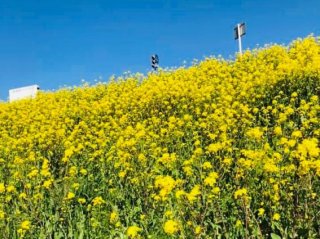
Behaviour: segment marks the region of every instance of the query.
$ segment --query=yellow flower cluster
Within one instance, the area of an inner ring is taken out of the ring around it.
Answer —
[[[130,238],[137,238],[138,234],[142,229],[136,226],[130,226],[127,230],[127,236]]]
[[[319,103],[320,81],[320,47],[318,38],[311,36],[304,39],[299,39],[287,46],[274,45],[246,52],[232,60],[208,58],[187,68],[168,70],[161,69],[146,75],[129,75],[93,86],[85,85],[53,92],[39,93],[36,98],[8,103],[0,103],[0,238],[50,238],[54,235],[60,238],[242,238],[270,238],[270,231],[284,238],[319,237],[320,153],[320,108]]]
[[[179,230],[179,225],[176,221],[172,220],[167,220],[169,221],[166,221],[163,227],[165,232],[166,233],[170,235],[177,233]]]

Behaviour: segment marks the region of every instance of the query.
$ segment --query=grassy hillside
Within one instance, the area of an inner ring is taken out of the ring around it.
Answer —
[[[41,93],[34,99],[0,104],[0,238],[201,238],[271,238],[320,237],[320,158],[319,142],[320,130],[320,46],[317,38],[309,37],[302,40],[296,40],[286,47],[277,45],[246,52],[235,60],[207,59],[187,69],[178,69],[172,72],[149,73],[143,80],[134,77],[89,87],[82,87],[50,93]]]

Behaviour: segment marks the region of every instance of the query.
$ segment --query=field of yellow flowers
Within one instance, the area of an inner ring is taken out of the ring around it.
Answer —
[[[288,238],[320,238],[320,152],[319,148],[320,124],[320,39],[312,36],[293,42],[288,46],[275,45],[246,52],[234,60],[209,58],[188,68],[150,73],[144,77],[134,75],[93,86],[85,86],[53,92],[41,93],[35,98],[8,103],[0,103],[0,239],[27,238],[60,239],[69,238]]]

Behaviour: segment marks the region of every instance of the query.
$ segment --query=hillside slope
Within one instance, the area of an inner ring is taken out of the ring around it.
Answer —
[[[227,61],[220,59],[207,59],[189,68],[166,72],[151,73],[141,81],[134,77],[89,87],[82,87],[50,93],[40,93],[34,100],[23,100],[11,103],[0,103],[0,228],[1,238],[214,238],[234,238],[257,237],[270,238],[271,233],[291,238],[302,236],[317,239],[320,235],[320,155],[319,146],[320,124],[320,44],[314,37],[295,41],[287,47],[277,45],[246,52],[234,61]]]

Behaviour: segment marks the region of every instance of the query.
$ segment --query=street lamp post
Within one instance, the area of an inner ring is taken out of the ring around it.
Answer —
[[[246,34],[246,28],[245,23],[240,23],[242,24],[237,24],[237,25],[234,29],[234,36],[236,41],[238,38],[239,48],[239,52],[241,56],[242,54],[242,46],[241,37]]]
[[[151,67],[156,71],[159,65],[159,58],[157,54],[155,54],[151,56]]]

